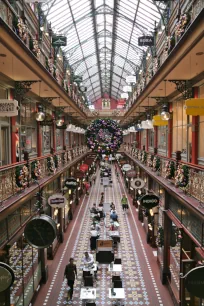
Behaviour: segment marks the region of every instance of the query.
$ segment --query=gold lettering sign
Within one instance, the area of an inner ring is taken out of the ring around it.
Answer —
[[[195,98],[193,99],[189,99],[185,101],[185,107],[186,113],[187,115],[200,116],[204,115],[204,99]]]
[[[152,119],[153,123],[153,126],[168,126],[168,120],[163,120],[161,119],[161,115],[156,115],[154,116],[153,117],[153,121]]]

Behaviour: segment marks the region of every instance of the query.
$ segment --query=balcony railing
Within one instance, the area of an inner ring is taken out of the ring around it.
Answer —
[[[123,151],[128,153],[137,161],[141,163],[146,166],[157,175],[161,176],[169,182],[182,190],[187,194],[192,197],[196,199],[201,203],[204,203],[204,167],[198,166],[193,165],[189,163],[186,163],[177,159],[172,159],[168,158],[155,154],[150,153],[143,150],[134,149],[130,146],[126,145]]]
[[[37,181],[40,183],[40,180],[54,174],[58,171],[69,165],[72,162],[87,152],[88,148],[85,146],[81,146],[74,149],[68,149],[63,151],[37,158],[28,160],[28,161],[16,163],[12,165],[8,166],[0,167],[0,202],[4,201],[12,196],[16,195],[18,193],[23,191]]]

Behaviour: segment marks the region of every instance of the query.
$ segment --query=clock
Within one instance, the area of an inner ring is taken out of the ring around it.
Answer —
[[[25,226],[24,233],[25,237],[29,244],[35,248],[41,249],[42,248],[46,248],[50,246],[53,242],[56,237],[57,231],[56,223],[55,222],[50,216],[46,215],[43,215],[35,217]]]
[[[0,292],[2,292],[6,290],[10,287],[11,287],[14,282],[15,278],[13,269],[8,265],[2,262],[0,262]]]

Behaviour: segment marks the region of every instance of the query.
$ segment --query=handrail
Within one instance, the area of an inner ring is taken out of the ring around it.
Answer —
[[[26,163],[26,161],[19,161],[21,162],[17,162],[9,165],[5,165],[0,167],[0,172],[8,169],[11,169],[18,166],[25,165]]]

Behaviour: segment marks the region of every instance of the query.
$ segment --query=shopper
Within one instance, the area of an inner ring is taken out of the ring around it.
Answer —
[[[85,256],[83,262],[84,260],[84,265],[87,267],[91,267],[94,263],[94,258],[92,254],[87,252],[84,253]]]
[[[92,180],[95,185],[96,177],[96,173],[94,172],[92,176]]]
[[[110,216],[110,219],[113,221],[118,221],[118,216],[114,210],[113,210]]]
[[[121,202],[123,211],[125,213],[128,208],[128,200],[126,196],[125,195],[124,193],[122,196]]]
[[[71,258],[70,257],[69,264],[67,264],[65,270],[64,275],[67,279],[67,283],[70,288],[69,295],[70,300],[72,300],[73,293],[73,289],[74,285],[75,277],[77,277],[77,269],[75,263],[74,265],[74,260],[75,259]]]

